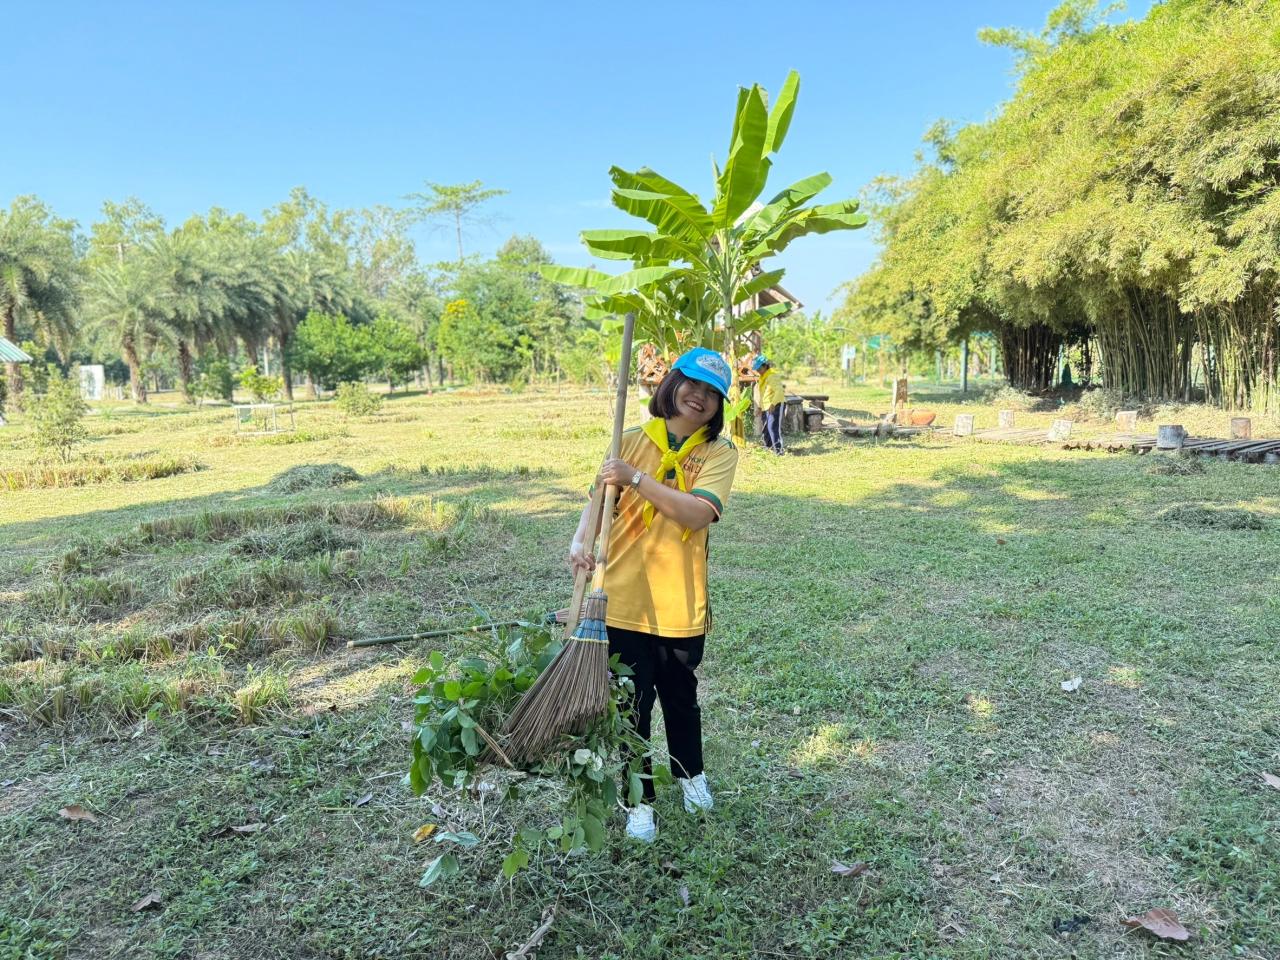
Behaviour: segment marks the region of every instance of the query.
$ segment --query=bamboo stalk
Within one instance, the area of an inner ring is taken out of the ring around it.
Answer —
[[[483,632],[491,629],[516,626],[533,627],[537,625],[521,620],[510,620],[482,624],[452,627],[410,634],[363,638],[347,642],[347,649],[448,636],[471,632]]]

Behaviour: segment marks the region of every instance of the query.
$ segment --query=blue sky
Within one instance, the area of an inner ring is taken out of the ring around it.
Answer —
[[[580,229],[627,225],[628,218],[608,207],[608,167],[649,165],[703,196],[710,192],[710,156],[725,153],[736,88],[756,81],[775,91],[792,66],[803,75],[797,114],[769,183],[776,188],[824,168],[836,178],[822,200],[854,196],[877,174],[909,172],[923,132],[935,119],[982,120],[1012,93],[1011,55],[978,43],[976,31],[985,25],[1039,29],[1052,2],[993,0],[966,2],[654,2],[639,4],[560,2],[391,3],[185,2],[13,3],[5,12],[6,51],[0,77],[11,111],[0,159],[0,203],[33,192],[87,229],[105,200],[137,195],[173,224],[215,205],[256,216],[300,184],[334,208],[394,204],[427,180],[448,183],[478,179],[511,192],[491,205],[498,222],[468,238],[469,252],[490,253],[511,233],[535,233],[562,263],[588,263],[575,237]],[[812,307],[827,306],[832,289],[869,266],[876,249],[870,231],[798,240],[785,255],[786,285]],[[451,257],[451,237],[425,231],[416,238],[425,261]],[[1129,11],[1139,16],[1149,4],[1140,0]]]

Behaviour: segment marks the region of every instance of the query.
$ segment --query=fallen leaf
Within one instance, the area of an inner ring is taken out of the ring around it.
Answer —
[[[419,843],[429,838],[437,828],[437,824],[424,824],[417,829],[412,836],[415,843]]]
[[[85,809],[79,805],[70,805],[59,810],[59,814],[64,818],[71,821],[78,821],[82,820],[92,822],[97,822],[97,817],[93,813]]]
[[[1280,776],[1265,772],[1261,774],[1261,776],[1264,782],[1275,789],[1280,790]]]
[[[851,865],[847,865],[837,860],[832,861],[831,871],[839,876],[848,877],[856,877],[868,872],[870,867],[864,862],[858,861]]]
[[[353,807],[359,807],[369,803],[373,797],[372,791],[362,796],[354,802]]]
[[[1000,538],[996,538],[997,545],[1007,545],[1007,540]]]
[[[1145,929],[1161,939],[1180,941],[1185,941],[1190,938],[1190,934],[1182,925],[1174,913],[1170,910],[1162,908],[1156,908],[1138,916],[1126,918],[1123,922],[1126,926]]]
[[[794,768],[790,768],[788,771],[788,776],[794,779],[804,779],[805,777],[803,772]]]
[[[1082,677],[1077,676],[1069,680],[1062,681],[1060,685],[1062,690],[1065,692],[1074,692],[1079,689],[1083,682]]]
[[[798,706],[794,706],[792,712],[793,716],[799,716],[801,713],[801,708]]]
[[[679,889],[679,894],[683,904],[687,908],[690,904],[690,894],[687,885],[682,884]]]
[[[146,909],[158,906],[162,904],[162,895],[157,891],[153,890],[137,901],[130,908],[132,912],[139,912]]]
[[[661,868],[666,872],[676,877],[682,876],[682,870],[671,860],[668,859],[661,862]]]

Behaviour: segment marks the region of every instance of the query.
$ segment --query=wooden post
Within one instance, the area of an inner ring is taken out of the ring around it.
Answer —
[[[972,436],[974,429],[974,415],[970,414],[958,414],[956,416],[953,428],[953,435],[958,436]]]
[[[1015,411],[1011,410],[1000,410],[998,413],[998,425],[1000,429],[1012,429],[1015,424]]]
[[[1231,439],[1247,440],[1252,438],[1251,423],[1251,419],[1247,417],[1233,417],[1230,421],[1230,435]]]
[[[1137,428],[1138,411],[1134,410],[1127,411],[1118,411],[1115,416],[1115,426],[1118,431],[1126,433],[1133,433]]]
[[[966,395],[968,387],[969,361],[969,339],[966,337],[962,344],[961,373],[961,393]]]
[[[1182,425],[1158,425],[1156,450],[1180,450],[1183,446],[1186,434]]]

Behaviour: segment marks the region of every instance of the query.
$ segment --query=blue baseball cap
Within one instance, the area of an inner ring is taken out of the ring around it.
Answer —
[[[708,384],[727,399],[732,377],[731,371],[728,364],[718,352],[700,347],[689,350],[678,358],[671,369],[679,371],[687,377]]]
[[[752,364],[752,370],[758,371],[765,365],[769,364],[769,360],[765,355],[761,354],[756,357]]]

